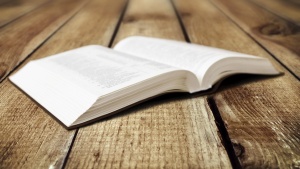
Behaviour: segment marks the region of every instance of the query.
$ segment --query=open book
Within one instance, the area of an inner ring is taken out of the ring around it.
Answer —
[[[278,73],[267,59],[225,50],[182,42],[152,38],[142,37],[130,37],[121,41],[112,49],[96,45],[92,45],[83,47],[33,61],[31,61],[15,74],[10,76],[10,80],[21,89],[51,113],[68,128],[87,123],[143,100],[168,92],[186,92],[193,93],[209,89],[222,78],[238,73],[261,74],[267,74],[272,75]]]

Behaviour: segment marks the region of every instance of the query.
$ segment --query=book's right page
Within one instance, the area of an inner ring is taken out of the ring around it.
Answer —
[[[239,73],[262,74],[277,74],[279,73],[266,58],[263,58],[231,51],[205,46],[178,41],[154,38],[137,36],[132,36],[121,41],[113,48],[116,50],[140,57],[170,65],[193,72],[197,77],[201,85],[199,91],[208,89],[219,80],[230,75]]]

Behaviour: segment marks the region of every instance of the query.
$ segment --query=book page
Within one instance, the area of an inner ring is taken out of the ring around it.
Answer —
[[[50,70],[55,74],[61,76],[74,83],[74,85],[78,85],[92,93],[96,93],[98,95],[102,95],[106,93],[129,85],[143,80],[169,71],[176,70],[176,68],[171,66],[137,57],[121,53],[101,46],[91,45],[66,52],[47,58],[39,60],[41,66],[45,69]]]
[[[50,112],[67,126],[69,126],[79,117],[91,107],[100,97],[122,89],[134,84],[141,82],[162,74],[178,70],[177,68],[171,66],[137,57],[127,55],[101,46],[93,45],[80,48],[30,62],[15,74],[10,76],[10,80]]]
[[[121,41],[114,47],[115,50],[155,61],[193,72],[197,76],[199,84],[201,86],[199,90],[206,90],[212,87],[217,81],[230,75],[239,73],[258,74],[275,75],[279,73],[266,58],[259,57],[240,53],[216,48],[171,40],[160,39],[156,38],[132,36]]]
[[[124,52],[129,54],[138,56],[144,58],[178,67],[182,69],[188,70],[195,73],[200,80],[203,74],[213,63],[224,58],[231,57],[247,57],[261,59],[258,57],[252,56],[235,52],[199,45],[176,41],[160,39],[145,37],[129,37],[119,42],[113,49]]]

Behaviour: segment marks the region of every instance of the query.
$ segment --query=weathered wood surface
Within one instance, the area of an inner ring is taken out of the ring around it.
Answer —
[[[175,0],[175,3],[183,19],[183,23],[192,42],[203,44],[261,56],[269,58],[276,66],[281,71],[286,75],[274,78],[262,79],[258,77],[246,77],[238,76],[227,80],[218,93],[212,96],[212,100],[216,105],[225,123],[229,136],[236,151],[236,154],[243,168],[288,168],[299,167],[300,161],[300,116],[299,112],[300,106],[300,88],[299,81],[283,68],[254,41],[228,19],[210,3],[204,0],[184,0],[186,1]],[[240,84],[237,86],[231,86],[228,84]],[[245,84],[241,83],[244,79]]]
[[[12,0],[2,4],[1,3],[0,1],[0,27],[18,18],[43,4],[44,4],[50,0]]]
[[[6,78],[0,85],[0,168],[61,168],[64,164],[71,144],[74,138],[75,131],[68,131],[53,119],[49,114],[16,88]],[[84,45],[93,44],[98,44],[107,45],[113,33],[118,20],[120,8],[124,7],[124,2],[120,0],[118,2],[109,0],[103,1],[94,0],[86,6],[60,30],[45,43],[26,61],[43,57]],[[100,36],[93,36],[97,34]]]
[[[293,23],[283,19],[264,9],[246,0],[210,0],[235,22],[246,32],[249,34],[258,42],[283,63],[290,71],[294,73],[297,78],[300,79],[300,38],[300,27]]]
[[[115,45],[119,41],[129,36],[136,35],[156,37],[163,38],[178,40],[184,40],[184,36],[181,29],[173,8],[172,7],[171,3],[164,0],[161,2],[157,2],[157,0],[153,2],[149,2],[146,0],[137,1],[135,0],[131,0],[130,4],[122,21],[121,27],[119,30],[114,43]]]
[[[178,95],[174,94],[158,98],[132,108],[100,122],[80,129],[67,162],[67,168],[143,168],[230,168],[231,165],[226,152],[220,140],[212,113],[205,105],[205,97],[189,96]],[[139,35],[160,37],[180,40],[184,41],[184,37],[178,21],[171,4],[169,0],[131,0],[116,37],[115,43],[124,38],[131,35]],[[95,36],[101,36],[101,34],[95,34]]]
[[[252,1],[264,8],[274,13],[275,14],[280,16],[297,24],[300,25],[300,1],[298,0],[250,0]]]
[[[0,5],[2,5],[10,1],[8,0],[0,0]]]
[[[54,0],[33,11],[27,15],[8,25],[0,29],[0,45],[1,49],[0,58],[0,82],[21,62],[33,52],[40,45],[69,19],[88,1],[86,0]]]
[[[0,28],[0,75],[4,80],[0,85],[0,168],[146,168],[228,168],[241,166],[245,168],[300,168],[300,116],[299,112],[300,90],[299,81],[267,53],[256,41],[260,43],[272,54],[282,62],[299,78],[299,51],[297,47],[299,41],[298,26],[272,14],[274,7],[267,5],[262,8],[246,1],[214,0],[210,3],[206,0],[174,0],[174,5],[182,19],[183,31],[174,11],[171,1],[165,0],[130,0],[128,8],[116,32],[121,14],[126,5],[126,1],[92,0],[84,6],[87,0],[77,1],[65,0],[61,1],[52,1],[23,13],[23,16]],[[26,58],[21,67],[30,60],[43,57],[88,44],[100,44],[106,46],[113,44],[130,35],[141,35],[159,37],[184,41],[186,39],[192,42],[243,52],[269,58],[284,75],[272,78],[253,76],[236,76],[225,81],[217,93],[211,96],[171,94],[148,101],[111,117],[77,130],[67,131],[41,108],[15,87],[4,77]],[[280,16],[291,16],[290,14],[284,15],[285,5]],[[0,5],[11,2],[0,0]],[[69,6],[64,11],[60,11],[65,6]],[[234,149],[236,154],[229,152]]]

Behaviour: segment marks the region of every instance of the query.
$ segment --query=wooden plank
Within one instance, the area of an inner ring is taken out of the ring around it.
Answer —
[[[250,35],[263,46],[271,53],[283,63],[299,80],[300,78],[300,50],[299,46],[300,38],[300,27],[293,23],[285,20],[261,8],[256,5],[245,0],[241,0],[237,1],[233,0],[210,0],[227,15],[232,19],[246,32]]]
[[[134,35],[148,36],[155,37],[171,39],[180,40],[184,40],[184,37],[182,31],[178,22],[176,16],[170,3],[165,0],[161,2],[147,2],[146,0],[142,0],[141,3],[135,0],[130,2],[129,8],[127,11],[122,22],[121,28],[118,33],[114,44],[126,37]]]
[[[12,0],[4,4],[0,5],[0,27],[1,27],[10,22],[18,18],[34,9],[38,7],[46,2],[50,1],[48,0]]]
[[[2,5],[10,1],[11,0],[0,0],[0,5]]]
[[[230,168],[231,165],[224,147],[222,146],[212,114],[208,108],[204,106],[205,97],[201,97],[181,94],[175,94],[157,98],[129,109],[93,125],[80,129],[78,135],[71,152],[66,168],[175,168]],[[131,0],[117,35],[115,43],[124,38],[131,35],[140,35],[167,38],[181,40],[185,40],[171,4],[169,0]]]
[[[75,131],[67,131],[39,106],[27,97],[15,87],[6,79],[0,85],[0,168],[61,168],[67,156]],[[124,5],[123,0],[115,1],[106,0],[102,1],[94,0],[83,9],[53,36],[29,58],[26,62],[31,59],[35,59],[50,55],[84,45],[91,44],[97,44],[108,45],[119,17],[119,12]]]
[[[56,167],[58,168],[62,166],[72,140],[74,136],[74,131],[67,131],[57,123],[47,114],[14,86],[5,79],[0,85],[0,136],[0,168],[45,168]]]
[[[252,1],[266,9],[280,16],[297,24],[300,25],[300,1],[294,0],[254,0],[250,0]]]
[[[12,23],[0,29],[0,44],[1,48],[0,59],[0,82],[21,62],[30,54],[50,36],[58,29],[80,9],[88,0],[54,0],[27,15]]]
[[[285,73],[283,76],[271,78],[255,76],[239,76],[229,79],[222,84],[220,90],[209,101],[214,103],[211,107],[217,106],[218,112],[213,112],[217,115],[220,114],[223,119],[234,149],[242,167],[247,168],[291,168],[299,166],[300,152],[300,116],[299,112],[300,106],[300,88],[299,81],[294,78],[289,72],[282,67],[252,39],[246,36],[246,34],[234,24],[210,3],[205,0],[176,0],[175,2],[192,43],[193,42],[256,55],[269,58],[277,68],[279,70]]]

